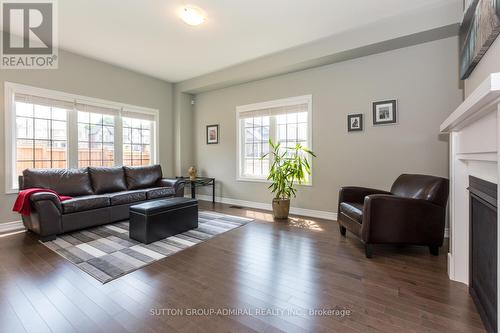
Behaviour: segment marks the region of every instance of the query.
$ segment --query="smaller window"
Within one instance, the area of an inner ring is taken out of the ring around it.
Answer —
[[[237,107],[238,127],[238,170],[237,175],[239,180],[266,180],[269,173],[269,169],[272,162],[266,154],[270,153],[269,139],[279,143],[285,152],[287,147],[291,148],[298,144],[311,149],[311,128],[310,124],[312,100],[312,96],[302,96]]]

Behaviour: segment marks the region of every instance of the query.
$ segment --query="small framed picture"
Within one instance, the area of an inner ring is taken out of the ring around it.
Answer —
[[[351,114],[347,116],[348,124],[348,132],[358,131],[362,131],[363,129],[363,114]]]
[[[219,126],[218,124],[216,125],[207,125],[206,128],[206,136],[207,144],[218,144],[219,142]]]
[[[373,102],[373,125],[393,124],[397,122],[397,100],[386,100],[388,101]]]

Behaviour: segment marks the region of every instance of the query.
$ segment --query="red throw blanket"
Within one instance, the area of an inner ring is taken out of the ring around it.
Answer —
[[[59,195],[54,191],[49,189],[37,188],[28,188],[30,189],[21,190],[18,194],[17,198],[12,209],[15,212],[17,212],[24,216],[28,216],[31,212],[30,198],[32,194],[40,192],[47,192],[52,193],[58,196],[59,200],[62,201],[72,199],[72,197]]]

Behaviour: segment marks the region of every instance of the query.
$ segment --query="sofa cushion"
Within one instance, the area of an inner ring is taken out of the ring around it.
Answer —
[[[63,201],[61,203],[63,209],[63,213],[68,214],[66,213],[71,213],[100,208],[110,206],[110,200],[108,197],[101,195],[89,195],[85,196],[76,197],[72,199]]]
[[[171,197],[175,196],[175,191],[173,188],[169,187],[158,187],[156,188],[146,189],[147,200],[148,199],[152,199],[166,197]]]
[[[160,165],[153,165],[151,166],[141,166],[135,167],[125,166],[124,169],[127,184],[127,188],[130,190],[146,188],[150,187],[154,187],[158,180],[162,178],[162,171]]]
[[[358,203],[346,202],[342,202],[340,205],[340,213],[342,213],[357,222],[362,223],[363,211],[363,204]]]
[[[27,169],[23,171],[23,189],[32,188],[41,188],[50,189],[61,195],[74,196],[81,196],[94,194],[91,185],[87,167],[81,169]]]
[[[123,191],[127,190],[124,171],[122,167],[89,167],[88,169],[92,185],[95,193],[98,194],[116,192]]]
[[[131,203],[133,202],[142,201],[146,200],[146,190],[132,190],[130,191],[125,191],[113,193],[106,194],[106,195],[110,200],[110,202],[112,206]]]

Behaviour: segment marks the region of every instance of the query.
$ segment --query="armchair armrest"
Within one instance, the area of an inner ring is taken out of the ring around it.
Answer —
[[[156,185],[160,187],[170,187],[174,189],[176,194],[174,195],[177,197],[183,197],[184,193],[185,181],[181,178],[174,179],[170,178],[161,178],[163,179],[159,179]]]
[[[367,196],[364,201],[363,212],[363,222],[361,228],[361,238],[367,244],[379,243],[414,244],[440,246],[443,244],[445,220],[445,209],[429,201],[420,199],[405,198],[392,195],[377,194]]]
[[[32,203],[36,208],[36,204],[42,201],[48,201],[52,202],[57,209],[61,212],[62,212],[62,208],[60,199],[59,198],[56,194],[48,192],[36,192],[38,193],[34,193],[30,196],[30,200]]]
[[[366,196],[376,194],[385,194],[390,195],[391,193],[383,190],[361,187],[354,187],[342,187],[339,192],[339,206],[341,202],[352,202],[363,203]]]

